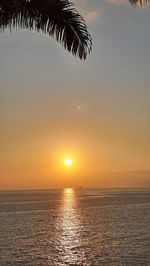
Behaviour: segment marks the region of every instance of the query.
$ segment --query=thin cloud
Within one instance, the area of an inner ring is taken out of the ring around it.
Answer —
[[[101,16],[102,12],[101,7],[100,9],[100,4],[93,3],[93,5],[89,4],[89,1],[87,0],[78,1],[80,0],[74,0],[75,7],[76,7],[79,12],[80,12],[83,17],[88,23],[92,23],[94,22]]]
[[[118,5],[126,4],[129,2],[126,0],[106,0],[108,3]]]
[[[95,21],[100,17],[101,13],[99,10],[99,12],[92,10],[94,11],[90,11],[84,14],[84,18],[85,18],[87,22],[91,23]]]

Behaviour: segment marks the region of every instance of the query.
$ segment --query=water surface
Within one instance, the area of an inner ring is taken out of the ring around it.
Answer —
[[[98,266],[102,265],[115,266],[126,266],[150,265],[150,190],[114,190],[90,189],[72,190],[68,189],[64,190],[32,191],[20,191],[9,192],[11,191],[0,192],[0,266],[54,266],[75,265]]]

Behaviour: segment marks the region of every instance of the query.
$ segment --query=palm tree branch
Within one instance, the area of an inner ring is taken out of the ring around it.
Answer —
[[[63,45],[63,47],[73,54],[81,59],[85,59],[90,52],[92,47],[92,40],[87,28],[86,24],[84,20],[78,13],[73,6],[68,0],[0,0],[0,28],[4,30],[5,28],[9,27],[9,28],[13,27],[17,29],[20,28],[26,28],[32,30],[41,31],[55,38],[59,42]]]
[[[135,6],[139,4],[142,8],[144,6],[149,3],[150,3],[150,0],[129,0],[129,1],[132,5],[136,5]]]

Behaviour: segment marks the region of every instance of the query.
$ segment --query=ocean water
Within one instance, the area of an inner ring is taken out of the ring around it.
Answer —
[[[115,266],[126,266],[150,265],[150,190],[91,190],[82,189],[78,190],[64,189],[66,190],[32,191],[0,192],[0,266],[44,266],[87,265],[98,266],[102,265]]]

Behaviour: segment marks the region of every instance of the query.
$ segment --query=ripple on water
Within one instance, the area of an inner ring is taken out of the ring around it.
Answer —
[[[150,192],[142,190],[137,191],[119,190],[98,190],[62,191],[58,191],[19,192],[14,192],[0,193],[0,266],[29,266],[38,265],[42,266],[85,265],[99,266],[101,265],[116,266],[125,265],[134,266],[143,265],[150,266]]]

